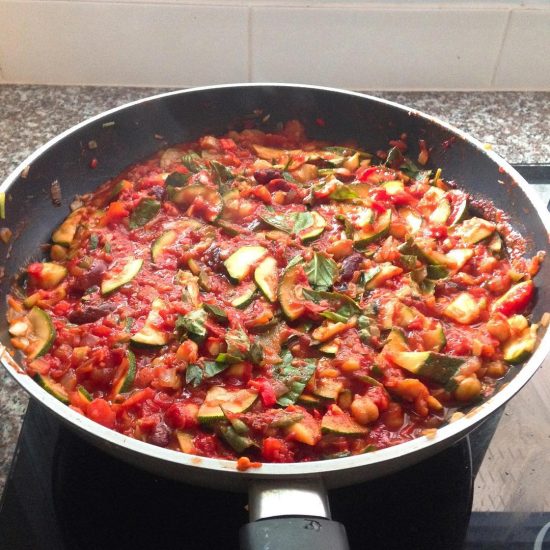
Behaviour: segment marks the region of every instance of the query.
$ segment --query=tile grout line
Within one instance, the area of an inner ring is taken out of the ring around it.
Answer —
[[[507,18],[500,46],[491,78],[489,88],[494,89],[496,78],[500,65],[502,58],[505,43],[509,31],[512,14],[515,10],[513,8],[508,11]]]

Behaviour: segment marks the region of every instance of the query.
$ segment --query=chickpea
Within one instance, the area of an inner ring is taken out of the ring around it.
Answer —
[[[387,428],[392,431],[396,431],[400,429],[404,422],[404,415],[403,410],[400,404],[393,402],[389,404],[387,411],[383,413],[382,419]]]
[[[359,369],[360,369],[361,365],[360,360],[356,357],[349,357],[343,361],[340,367],[341,371],[345,373],[353,372]]]
[[[379,416],[379,410],[375,403],[368,396],[356,396],[350,406],[351,413],[355,420],[360,424],[364,425],[376,421]]]
[[[505,375],[508,369],[506,365],[501,361],[495,361],[488,364],[486,372],[487,376],[494,378],[499,378]]]
[[[344,390],[339,394],[338,399],[338,405],[341,409],[345,410],[349,410],[353,401],[353,395],[351,391],[349,390]]]
[[[480,395],[481,389],[481,384],[478,378],[474,376],[470,377],[467,377],[462,380],[455,391],[455,396],[457,400],[465,402],[470,401],[476,398]]]
[[[487,326],[488,333],[490,334],[501,342],[504,342],[509,339],[511,334],[510,327],[508,323],[505,319],[493,318],[488,321]]]

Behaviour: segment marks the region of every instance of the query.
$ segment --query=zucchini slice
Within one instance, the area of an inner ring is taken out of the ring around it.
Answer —
[[[479,317],[481,308],[479,303],[467,292],[460,293],[444,310],[443,313],[448,317],[461,324],[471,324]]]
[[[463,222],[459,225],[454,226],[453,235],[459,236],[462,240],[464,242],[468,244],[475,244],[485,239],[493,234],[496,229],[496,224],[481,218],[473,217]]]
[[[388,234],[392,217],[392,213],[391,209],[388,209],[375,220],[372,230],[361,230],[353,234],[354,247],[361,248],[384,237]]]
[[[519,336],[507,342],[503,349],[503,357],[505,361],[514,364],[520,363],[528,359],[532,354],[535,348],[538,325],[534,324],[529,327],[525,328]]]
[[[277,292],[279,279],[278,276],[277,262],[274,257],[268,256],[261,261],[254,273],[254,279],[257,285],[270,302],[275,302],[277,299]]]
[[[159,312],[167,307],[162,299],[156,298],[152,303],[151,309],[143,326],[136,334],[132,336],[130,341],[134,344],[141,346],[162,346],[168,343],[169,339],[169,334],[157,328],[158,323],[162,319]]]
[[[250,409],[256,401],[258,396],[257,392],[249,389],[231,390],[218,386],[214,386],[209,389],[204,401],[200,407],[198,413],[198,421],[204,424],[208,424],[225,418],[224,411],[235,414],[242,413]]]
[[[391,354],[391,358],[394,363],[417,376],[421,376],[444,385],[451,380],[459,368],[465,362],[462,358],[450,356],[433,352],[425,351],[423,352],[400,352]]]
[[[307,241],[315,238],[319,236],[324,230],[326,226],[326,221],[319,213],[315,211],[310,211],[313,219],[313,223],[304,229],[298,232],[299,238],[303,241]]]
[[[189,209],[189,215],[198,216],[208,222],[214,222],[221,214],[223,207],[223,199],[219,192],[213,188],[198,184],[195,184],[180,188],[167,186],[168,199],[173,202],[183,209]],[[196,199],[201,198],[205,206],[196,207]]]
[[[439,352],[446,344],[446,339],[444,331],[442,325],[438,322],[436,327],[432,329],[424,330],[421,336],[422,337],[424,350],[429,351],[434,351]]]
[[[385,190],[387,194],[392,195],[399,193],[404,191],[404,183],[400,180],[392,180],[386,182],[382,184],[382,186]]]
[[[343,383],[339,381],[329,378],[318,378],[315,384],[315,388],[313,392],[315,396],[322,398],[324,400],[335,401],[338,397],[343,388]]]
[[[223,262],[231,278],[236,281],[241,281],[249,274],[255,264],[267,254],[267,250],[261,246],[243,246],[236,251]]]
[[[26,354],[30,361],[47,353],[51,347],[56,336],[56,332],[49,314],[45,311],[35,306],[30,311],[27,318],[31,326],[31,336],[32,334],[30,353]]]
[[[303,288],[302,284],[306,278],[302,265],[296,265],[284,271],[278,291],[278,299],[284,314],[290,320],[294,320],[301,316],[304,312],[305,308],[303,304],[304,300],[302,292]]]
[[[394,327],[392,328],[384,346],[383,351],[393,353],[398,352],[409,351],[410,349],[408,345],[407,339],[404,332],[401,328]]]
[[[256,287],[252,285],[245,288],[246,289],[231,300],[231,305],[236,308],[243,309],[247,307],[253,300],[256,293]]]
[[[52,241],[63,246],[69,246],[72,242],[76,233],[77,228],[80,222],[82,217],[86,211],[86,207],[81,207],[71,213],[53,233],[52,236]]]
[[[130,391],[134,382],[136,373],[136,359],[134,353],[130,350],[128,350],[125,357],[120,365],[117,379],[113,386],[111,394],[114,397],[119,394]]]
[[[473,249],[466,248],[464,249],[454,249],[449,251],[446,256],[449,261],[447,265],[448,265],[457,271],[461,270],[468,261],[473,257],[474,253]]]
[[[178,234],[176,230],[172,229],[165,232],[155,240],[151,247],[151,257],[153,262],[157,263],[160,258],[164,253],[165,250],[176,241]]]
[[[69,404],[69,396],[67,391],[62,384],[59,383],[52,380],[49,376],[45,375],[36,374],[33,378],[40,386],[54,397],[63,403],[67,405]]]
[[[36,276],[31,276],[32,279],[40,288],[48,290],[55,288],[67,275],[67,270],[64,266],[51,262],[44,262],[38,265],[41,265],[40,273]]]
[[[101,286],[101,293],[104,295],[108,294],[116,290],[122,286],[128,283],[138,274],[142,267],[143,263],[143,259],[127,258],[126,262],[122,267],[122,269],[115,271],[117,272],[108,271],[102,281]]]
[[[335,356],[340,348],[339,344],[334,341],[330,341],[332,342],[327,342],[322,344],[318,349],[323,353],[324,353],[328,355]]]
[[[378,272],[374,274],[367,283],[365,287],[368,290],[372,290],[381,286],[388,280],[402,273],[403,269],[399,267],[395,266],[390,263],[384,263],[377,266],[379,268]]]
[[[423,219],[421,215],[415,211],[409,208],[402,208],[399,212],[400,217],[402,217],[407,225],[408,226],[409,234],[413,235],[419,231],[423,223]]]
[[[442,198],[439,202],[437,206],[434,210],[429,217],[429,221],[434,224],[440,225],[444,225],[448,220],[451,214],[451,206],[449,202],[446,198]]]
[[[334,434],[352,436],[366,435],[369,430],[356,422],[345,412],[335,413],[330,409],[323,417],[321,421],[321,429],[323,434]]]

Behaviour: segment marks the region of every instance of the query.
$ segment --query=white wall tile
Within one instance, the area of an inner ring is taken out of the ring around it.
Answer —
[[[134,4],[125,3],[40,1],[36,2],[0,2],[0,73],[7,81],[19,83],[174,86],[186,86],[240,81],[248,79],[248,9],[244,7]]]
[[[535,10],[513,11],[503,45],[493,85],[498,89],[550,89],[550,9],[545,10]]]
[[[288,81],[340,86],[357,89],[486,89],[490,86],[509,13],[504,9],[482,10],[414,10],[346,9],[334,10],[319,8],[276,8],[258,7],[252,9],[251,80]]]

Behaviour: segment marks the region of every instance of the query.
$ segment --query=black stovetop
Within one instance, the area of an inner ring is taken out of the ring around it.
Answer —
[[[68,430],[36,403],[32,402],[28,408],[9,476],[0,506],[0,549],[19,550],[87,550],[184,548],[190,550],[222,547],[230,550],[238,548],[238,528],[247,521],[246,496],[194,487],[153,476],[104,454]],[[471,513],[473,480],[501,415],[496,414],[467,438],[437,455],[401,472],[363,484],[329,492],[333,518],[346,526],[352,549],[452,549],[484,550],[501,548],[532,549],[536,534],[549,518],[548,514],[530,515],[512,540],[502,538],[507,519],[507,514]],[[549,167],[517,167],[533,184],[550,183]]]

